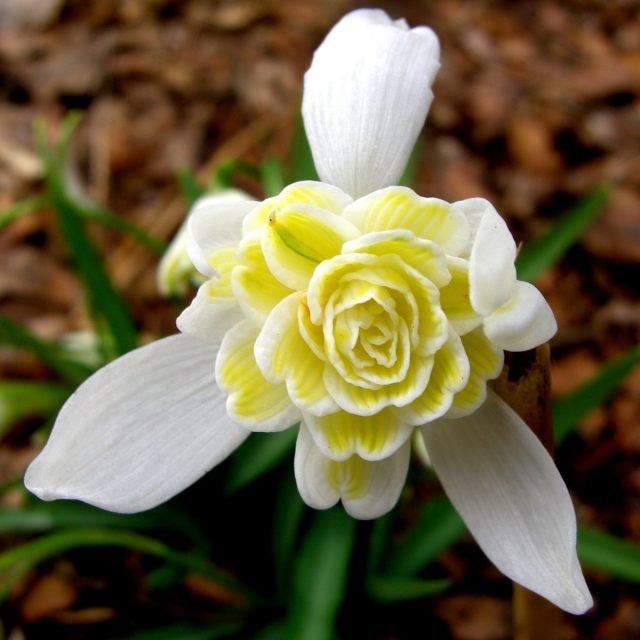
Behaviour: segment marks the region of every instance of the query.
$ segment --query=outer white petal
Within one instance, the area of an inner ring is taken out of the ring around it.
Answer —
[[[177,319],[176,323],[179,330],[184,333],[209,342],[213,341],[219,344],[226,332],[243,319],[244,315],[236,301],[231,299],[223,301],[219,300],[211,302],[207,293],[208,281],[199,287],[196,295],[189,306],[185,308]]]
[[[351,516],[360,519],[373,519],[390,511],[396,504],[405,482],[410,458],[410,441],[391,456],[383,460],[374,462],[357,460],[364,479],[354,478],[350,475],[349,465],[351,461],[334,461],[324,456],[316,446],[307,428],[301,423],[297,444],[294,464],[297,483],[301,497],[309,506],[319,509],[330,508],[341,498],[345,509]],[[365,489],[355,495],[350,494],[354,483]],[[341,477],[341,486],[336,486],[335,477]]]
[[[61,410],[48,443],[26,472],[25,483],[28,489],[44,500],[63,498],[81,500],[108,510],[125,513],[141,511],[158,505],[184,489],[225,458],[246,438],[249,433],[228,419],[225,410],[225,396],[217,388],[214,381],[216,347],[184,335],[176,335],[156,342],[131,352],[100,370],[78,388]]]
[[[470,284],[470,299],[473,307],[480,315],[489,315],[511,298],[516,282],[516,272],[515,268],[516,246],[512,236],[505,222],[489,202],[479,198],[473,199],[474,207],[480,209],[481,213],[475,212],[476,219],[471,218],[471,225],[478,223],[470,254],[469,280]]]
[[[557,330],[557,323],[549,306],[544,298],[537,288],[528,283],[518,281],[512,297],[492,314],[484,320],[484,331],[487,337],[495,344],[504,349],[511,351],[524,351],[535,347],[551,339]]]
[[[571,500],[565,485],[550,456],[528,427],[507,404],[491,392],[485,404],[472,415],[455,420],[443,420],[423,426],[422,431],[432,464],[448,495],[486,555],[508,577],[572,613],[582,613],[593,604],[576,556],[576,519]]]
[[[381,10],[358,10],[347,15],[339,21],[316,51],[310,68],[305,75],[302,113],[316,168],[323,181],[336,185],[355,198],[398,182],[427,114],[432,98],[431,84],[439,67],[439,43],[434,33],[425,26],[410,30],[403,22],[394,22]]]
[[[206,197],[196,202],[187,219],[187,250],[189,257],[196,268],[204,275],[214,275],[208,261],[208,256],[214,251],[221,248],[238,246],[242,235],[242,222],[245,216],[255,208],[258,203],[248,199],[247,195],[240,191],[232,190]]]

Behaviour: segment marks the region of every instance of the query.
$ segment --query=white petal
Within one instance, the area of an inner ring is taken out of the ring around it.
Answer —
[[[225,333],[245,317],[236,301],[232,299],[211,301],[207,291],[210,281],[206,281],[199,287],[196,295],[189,306],[182,311],[176,322],[178,329],[184,333],[206,341],[220,343]]]
[[[156,342],[131,352],[100,370],[78,388],[61,410],[48,443],[26,472],[25,483],[28,489],[44,500],[64,498],[80,500],[115,512],[130,513],[151,508],[167,500],[191,484],[234,451],[249,433],[228,419],[225,410],[226,397],[217,388],[214,381],[216,347],[184,335],[176,335]]]
[[[502,218],[488,201],[477,198],[473,201],[479,207],[483,204],[476,233],[471,247],[469,274],[471,304],[476,311],[482,315],[488,315],[510,299],[516,283],[516,272],[515,268],[516,246],[508,227]],[[478,220],[471,220],[471,227]]]
[[[310,68],[305,75],[302,111],[305,127],[318,173],[323,181],[336,185],[353,197],[359,197],[375,190],[398,182],[424,121],[432,99],[431,85],[439,66],[439,43],[434,33],[424,26],[409,30],[405,24],[394,22],[381,10],[359,10],[346,15],[331,31],[316,51]]]
[[[238,246],[242,235],[242,222],[245,216],[255,208],[259,203],[249,200],[247,195],[234,190],[230,193],[225,192],[204,198],[197,202],[189,215],[187,223],[187,252],[195,267],[204,275],[214,275],[208,261],[208,256],[214,251],[221,248]]]
[[[534,348],[551,339],[557,330],[557,324],[552,311],[544,298],[537,288],[526,282],[519,281],[510,300],[499,308],[484,321],[484,332],[491,341],[502,348],[511,351],[523,351]]]
[[[330,508],[341,498],[345,509],[353,518],[364,519],[372,519],[383,515],[392,509],[397,502],[405,482],[410,458],[410,440],[391,456],[381,461],[367,461],[355,456],[343,461],[334,461],[324,456],[316,446],[303,422],[299,432],[295,457],[295,473],[300,495],[309,506],[320,509]]]
[[[491,392],[485,404],[472,415],[455,420],[443,420],[423,426],[422,431],[432,464],[450,498],[480,546],[492,562],[508,577],[571,613],[582,613],[593,604],[576,556],[576,520],[569,493],[550,456],[529,428],[505,402]]]
[[[336,504],[340,497],[339,491],[328,480],[328,469],[329,459],[324,456],[317,447],[304,423],[301,423],[297,441],[294,462],[294,467],[298,490],[304,502],[309,506],[316,509],[326,509]]]

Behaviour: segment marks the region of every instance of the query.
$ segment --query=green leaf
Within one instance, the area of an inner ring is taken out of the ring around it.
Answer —
[[[390,553],[387,560],[385,574],[393,576],[406,577],[415,576],[431,562],[458,540],[466,530],[463,522],[449,501],[445,497],[434,499],[425,504],[419,512],[417,520],[403,538]]]
[[[424,144],[424,137],[420,136],[417,140],[411,153],[404,171],[400,179],[399,185],[411,187],[415,184],[418,170],[420,166],[420,161]]]
[[[441,593],[451,586],[451,579],[443,579],[423,580],[412,578],[389,576],[375,576],[369,579],[367,586],[368,592],[371,598],[381,603],[388,603],[411,600],[435,595]]]
[[[296,549],[296,542],[306,508],[298,492],[296,483],[291,474],[287,474],[281,481],[275,504],[272,545],[277,588],[279,593],[283,593],[288,587],[289,571]]]
[[[261,176],[261,180],[264,191],[267,197],[271,197],[280,193],[285,187],[284,177],[281,163],[277,159],[272,159],[264,162],[259,168]]]
[[[346,591],[350,557],[352,553],[355,537],[355,522],[339,506],[326,511],[316,513],[311,527],[304,539],[294,567],[289,612],[286,627],[281,637],[285,640],[331,640],[335,635],[335,620]]]
[[[0,381],[0,434],[17,421],[27,417],[36,416],[50,417],[57,411],[70,394],[70,390],[66,387],[57,384],[34,382],[8,382]]]
[[[253,482],[275,467],[286,457],[292,453],[294,447],[298,429],[295,426],[280,432],[272,433],[253,433],[234,453],[230,461],[230,466],[226,480],[226,493],[233,493]]]
[[[15,221],[47,206],[49,201],[44,197],[35,197],[33,198],[26,199],[11,206],[0,213],[0,231]]]
[[[158,557],[185,569],[200,574],[219,584],[242,600],[246,600],[250,595],[247,589],[232,579],[229,575],[201,557],[189,553],[175,551],[163,543],[151,538],[120,529],[79,528],[57,532],[42,536],[21,546],[12,548],[0,554],[0,574],[4,574],[0,592],[0,598],[6,597],[9,587],[26,572],[41,562],[73,549],[83,547],[121,547]]]
[[[177,177],[181,193],[188,205],[191,206],[204,194],[204,190],[199,185],[197,178],[191,170],[185,167],[183,167],[177,170]]]
[[[596,375],[570,394],[556,400],[553,404],[554,435],[556,443],[561,443],[569,434],[572,430],[589,412],[605,403],[615,392],[621,383],[640,362],[640,347],[636,347],[622,356],[605,364]]]
[[[585,565],[604,572],[621,579],[636,583],[640,581],[640,546],[617,538],[605,532],[583,526],[578,529],[577,547],[579,558]]]
[[[64,351],[52,343],[42,340],[23,327],[0,315],[0,344],[4,344],[25,349],[31,352],[52,370],[71,383],[76,386],[92,373],[93,369],[84,365],[80,364],[65,356]]]
[[[73,209],[75,214],[84,219],[98,223],[105,227],[131,237],[150,250],[158,256],[162,256],[167,248],[167,244],[151,235],[143,229],[134,224],[127,221],[109,210],[87,202],[80,202],[74,198],[72,193],[67,190],[65,195],[67,200],[67,206]]]
[[[183,623],[161,628],[143,631],[127,636],[127,640],[215,640],[219,638],[226,638],[234,636],[242,629],[242,625],[230,625],[226,624],[206,627],[188,625]]]
[[[310,147],[304,128],[302,118],[300,115],[297,120],[296,131],[294,137],[291,158],[291,165],[289,173],[289,182],[295,182],[303,180],[319,180],[313,159]]]
[[[239,160],[231,160],[220,165],[214,174],[211,180],[208,191],[215,193],[215,192],[236,187],[234,182],[237,174],[244,174],[259,180],[261,179],[261,172],[258,166]]]
[[[137,343],[137,333],[131,317],[123,300],[114,289],[105,270],[103,260],[96,250],[84,227],[82,217],[66,183],[64,172],[67,147],[73,126],[73,122],[70,117],[65,124],[66,132],[57,148],[53,149],[47,146],[42,128],[38,129],[37,142],[45,168],[45,176],[48,192],[57,217],[59,227],[84,282],[90,306],[95,317],[104,320],[108,328],[116,355],[121,355],[135,348]],[[105,345],[108,351],[111,345]]]
[[[543,235],[524,246],[519,254],[516,264],[519,279],[531,282],[535,281],[543,272],[558,262],[566,252],[603,211],[608,198],[608,190],[600,187],[589,195],[568,212],[559,218]]]

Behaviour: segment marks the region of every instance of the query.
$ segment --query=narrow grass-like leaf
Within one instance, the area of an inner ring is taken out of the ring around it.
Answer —
[[[63,141],[55,151],[46,146],[44,133],[40,127],[37,138],[38,144],[45,168],[45,175],[48,193],[55,211],[59,227],[85,285],[90,306],[95,316],[104,320],[109,329],[116,355],[121,355],[135,348],[137,341],[137,332],[125,303],[113,287],[105,270],[103,261],[90,239],[84,227],[82,218],[65,182],[64,170],[65,156],[69,133],[63,137]]]
[[[561,443],[581,420],[591,411],[607,402],[618,388],[621,383],[640,362],[640,347],[636,347],[627,353],[605,364],[599,372],[576,390],[554,401],[553,408],[554,437],[557,444]]]
[[[284,177],[281,163],[275,159],[271,159],[266,161],[259,167],[262,185],[266,196],[269,197],[275,196],[281,192],[285,186]]]
[[[287,474],[282,479],[276,499],[273,524],[273,538],[272,547],[277,589],[279,593],[283,593],[288,587],[289,570],[296,551],[296,542],[306,508],[298,492],[296,483],[291,474]]]
[[[210,182],[209,189],[206,191],[214,192],[235,187],[235,179],[236,175],[241,174],[247,175],[258,180],[261,180],[261,172],[258,166],[238,160],[232,160],[220,165],[214,174]]]
[[[519,254],[516,264],[519,279],[531,282],[535,281],[545,270],[557,263],[566,252],[603,211],[608,197],[608,190],[600,187],[585,198],[569,211],[558,219],[544,234],[525,245]]]
[[[371,574],[375,574],[383,563],[383,559],[391,542],[391,538],[393,527],[397,514],[395,509],[390,512],[376,519],[372,527],[369,544],[368,571]]]
[[[48,201],[46,197],[35,197],[20,201],[0,212],[0,231],[1,231],[13,222],[34,212],[42,209],[48,205]]]
[[[422,150],[424,146],[424,137],[419,136],[413,148],[406,166],[399,183],[402,186],[413,187],[415,183],[422,153]]]
[[[390,552],[385,569],[385,575],[404,577],[415,576],[431,562],[460,538],[466,529],[464,523],[451,504],[445,497],[431,500],[422,507],[416,521],[400,542]]]
[[[199,184],[196,176],[191,170],[185,167],[183,167],[177,170],[177,178],[182,196],[189,206],[193,205],[197,199],[201,197],[204,193],[204,189]]]
[[[640,546],[617,538],[603,531],[583,526],[580,526],[578,531],[577,548],[580,560],[587,566],[604,572],[621,579],[636,583],[640,582]]]
[[[28,350],[52,370],[75,386],[81,382],[93,372],[92,368],[78,363],[65,356],[64,351],[52,343],[42,340],[23,327],[5,317],[0,316],[0,343]]]
[[[21,546],[12,548],[0,554],[0,574],[4,574],[3,583],[0,589],[0,598],[6,596],[8,588],[27,571],[46,559],[79,547],[121,547],[157,557],[174,564],[182,568],[202,575],[217,583],[228,592],[237,596],[238,601],[246,602],[250,595],[248,590],[212,564],[191,553],[175,551],[160,541],[135,533],[120,529],[79,528],[57,532],[42,536]]]
[[[0,434],[17,421],[27,417],[36,416],[48,417],[54,414],[70,394],[70,390],[65,386],[51,383],[29,382],[8,382],[0,381]]]
[[[299,116],[297,122],[293,143],[291,155],[291,164],[289,174],[289,182],[295,182],[303,180],[319,180],[313,159],[310,147],[304,128],[302,117]]]
[[[441,593],[451,586],[451,579],[445,579],[421,580],[420,579],[390,576],[372,576],[367,583],[367,589],[371,598],[381,603],[388,603],[404,601],[431,596]]]
[[[326,511],[315,513],[311,527],[304,539],[293,570],[293,578],[287,623],[282,635],[282,640],[331,640],[335,635],[335,620],[346,590],[350,558],[355,540],[355,521],[339,506]]]
[[[297,427],[292,427],[283,431],[274,433],[253,433],[233,455],[230,461],[230,466],[226,481],[226,493],[232,493],[250,484],[275,467],[293,451],[297,434]]]
[[[228,638],[233,637],[242,630],[242,626],[236,624],[232,625],[226,624],[222,624],[214,626],[196,626],[185,624],[178,624],[161,628],[143,631],[128,636],[126,640],[216,640],[220,638]]]
[[[73,207],[75,214],[84,219],[96,222],[108,228],[133,238],[159,256],[163,254],[167,247],[166,243],[159,239],[154,237],[143,229],[134,224],[127,221],[109,210],[87,202],[79,202],[67,189],[66,193],[67,205]]]
[[[142,513],[124,515],[105,511],[80,502],[66,501],[43,502],[34,500],[18,508],[0,508],[0,534],[12,532],[31,533],[42,532],[71,527],[98,528],[123,528],[137,530],[151,530],[178,531],[186,536],[197,546],[208,545],[200,530],[185,513],[168,505],[164,505]]]

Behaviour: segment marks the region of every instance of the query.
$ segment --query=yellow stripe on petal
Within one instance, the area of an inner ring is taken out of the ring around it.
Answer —
[[[287,288],[275,278],[267,266],[262,250],[260,240],[260,234],[252,234],[242,242],[239,248],[239,263],[233,270],[231,278],[233,293],[244,312],[261,325],[273,308],[283,299],[292,293],[291,289]]]
[[[283,208],[274,208],[269,212],[266,229],[262,241],[262,248],[269,268],[276,278],[286,286],[295,290],[305,289],[314,270],[318,264],[339,254],[345,242],[358,236],[359,232],[355,227],[340,217],[321,209],[300,205]]]
[[[454,397],[451,408],[446,417],[453,418],[470,414],[482,404],[486,398],[486,392],[487,381],[496,378],[501,372],[504,361],[504,355],[503,351],[491,343],[485,336],[483,331],[479,328],[461,337],[462,343],[470,363],[470,372],[468,384],[458,393]]]
[[[410,189],[403,187],[390,187],[375,192],[357,200],[345,210],[344,217],[352,222],[364,233],[402,229],[410,230],[418,237],[435,242],[446,254],[459,255],[468,249],[470,238],[470,229],[464,214],[445,201],[434,198],[423,198]]]
[[[313,353],[300,334],[298,327],[298,308],[303,302],[303,293],[294,293],[283,300],[271,313],[255,342],[254,352],[257,364],[265,378],[274,383],[285,382],[289,396],[293,403],[303,411],[312,412],[317,416],[337,411],[338,406],[328,392],[323,382],[324,362]]]
[[[339,493],[342,499],[351,500],[357,500],[363,498],[366,494],[370,483],[373,470],[373,465],[356,456],[353,456],[344,461],[339,461],[329,460],[327,467],[327,479],[329,484],[335,491]]]
[[[232,248],[224,248],[213,252],[208,259],[208,263],[217,275],[217,277],[210,280],[211,284],[207,288],[210,297],[225,298],[233,298],[233,294],[231,284],[231,276],[232,270],[238,263],[238,250],[233,246]]]
[[[439,287],[446,285],[451,279],[447,265],[446,257],[438,245],[432,241],[419,238],[411,231],[402,229],[369,233],[344,244],[342,253],[363,253],[381,256],[386,255],[396,255],[403,261]]]
[[[469,264],[467,260],[449,257],[448,262],[451,275],[451,282],[440,290],[440,303],[445,314],[459,335],[463,335],[476,328],[482,324],[482,317],[471,307],[469,288]]]
[[[344,411],[321,417],[303,414],[305,422],[316,444],[324,455],[334,460],[345,460],[355,454],[367,460],[381,460],[393,454],[407,441],[414,428],[404,423],[390,410],[384,410],[369,417],[355,416]]]
[[[451,329],[446,343],[438,351],[435,355],[433,368],[425,391],[409,405],[395,410],[396,414],[405,422],[418,426],[424,424],[442,416],[450,408],[454,394],[465,387],[469,379],[470,367],[468,358],[458,335]]]
[[[273,384],[264,377],[257,365],[254,355],[254,344],[259,331],[249,320],[244,320],[231,329],[224,337],[216,361],[216,381],[220,387],[229,394],[227,402],[227,411],[230,418],[242,425],[256,431],[275,431],[285,429],[300,419],[300,414],[291,402],[284,384]]]

